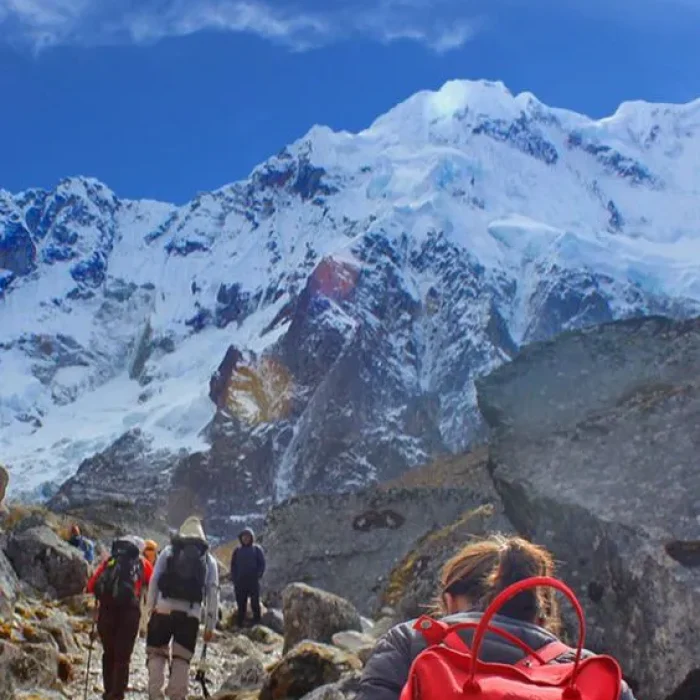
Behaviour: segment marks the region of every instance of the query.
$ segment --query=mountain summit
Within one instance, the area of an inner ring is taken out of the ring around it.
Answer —
[[[437,91],[417,93],[356,135],[318,127],[255,169],[248,179],[200,196],[184,206],[121,199],[100,182],[85,178],[64,179],[53,191],[0,192],[0,458],[11,466],[14,492],[46,496],[83,466],[63,492],[65,499],[98,492],[129,493],[129,477],[164,479],[192,502],[207,503],[216,492],[220,518],[261,513],[273,502],[299,492],[344,490],[393,477],[440,454],[462,450],[483,436],[483,423],[475,404],[474,379],[513,357],[523,344],[549,338],[562,331],[631,316],[660,314],[683,318],[700,310],[700,100],[684,105],[624,103],[613,116],[597,121],[569,111],[547,107],[529,93],[513,96],[502,83],[451,81]]]

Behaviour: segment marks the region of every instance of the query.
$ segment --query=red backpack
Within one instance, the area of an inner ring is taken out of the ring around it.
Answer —
[[[414,626],[429,644],[414,660],[399,700],[465,700],[473,698],[480,700],[618,700],[621,690],[621,668],[613,657],[602,655],[581,659],[585,638],[585,622],[582,607],[571,589],[558,580],[548,577],[533,577],[521,581],[507,588],[496,597],[478,622],[449,625],[426,616],[421,617]],[[526,590],[540,586],[552,587],[564,593],[574,606],[579,622],[579,637],[574,661],[566,663],[548,663],[572,649],[557,639],[535,652],[514,635],[489,625],[492,618],[509,599]],[[522,649],[527,655],[515,665],[483,662],[477,658],[487,631],[496,634]],[[475,628],[471,649],[456,632],[467,628]]]

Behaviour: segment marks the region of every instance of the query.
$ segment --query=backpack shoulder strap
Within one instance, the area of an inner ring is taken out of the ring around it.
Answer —
[[[559,640],[555,639],[547,643],[537,651],[536,655],[530,654],[519,661],[514,665],[527,667],[531,666],[535,663],[545,665],[553,661],[564,654],[574,652],[572,648]]]

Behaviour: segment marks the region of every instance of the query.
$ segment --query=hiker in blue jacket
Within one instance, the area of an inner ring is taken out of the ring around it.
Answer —
[[[71,534],[68,543],[81,551],[88,564],[92,564],[94,560],[94,545],[92,541],[82,535],[78,525],[74,524],[71,528]]]
[[[261,618],[260,597],[260,582],[265,570],[265,557],[261,546],[255,543],[255,533],[250,527],[246,527],[239,535],[240,546],[235,549],[232,555],[230,568],[231,580],[234,586],[237,605],[237,623],[239,627],[244,627],[248,599],[250,599],[253,616],[253,624],[258,624]]]

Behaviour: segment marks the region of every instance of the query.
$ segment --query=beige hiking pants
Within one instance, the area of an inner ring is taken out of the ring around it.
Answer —
[[[148,685],[149,700],[165,700],[166,696],[171,700],[186,700],[188,693],[190,661],[174,655],[170,663],[169,648],[162,649],[147,649]],[[168,665],[170,665],[170,672],[167,687],[165,681],[165,676]]]

